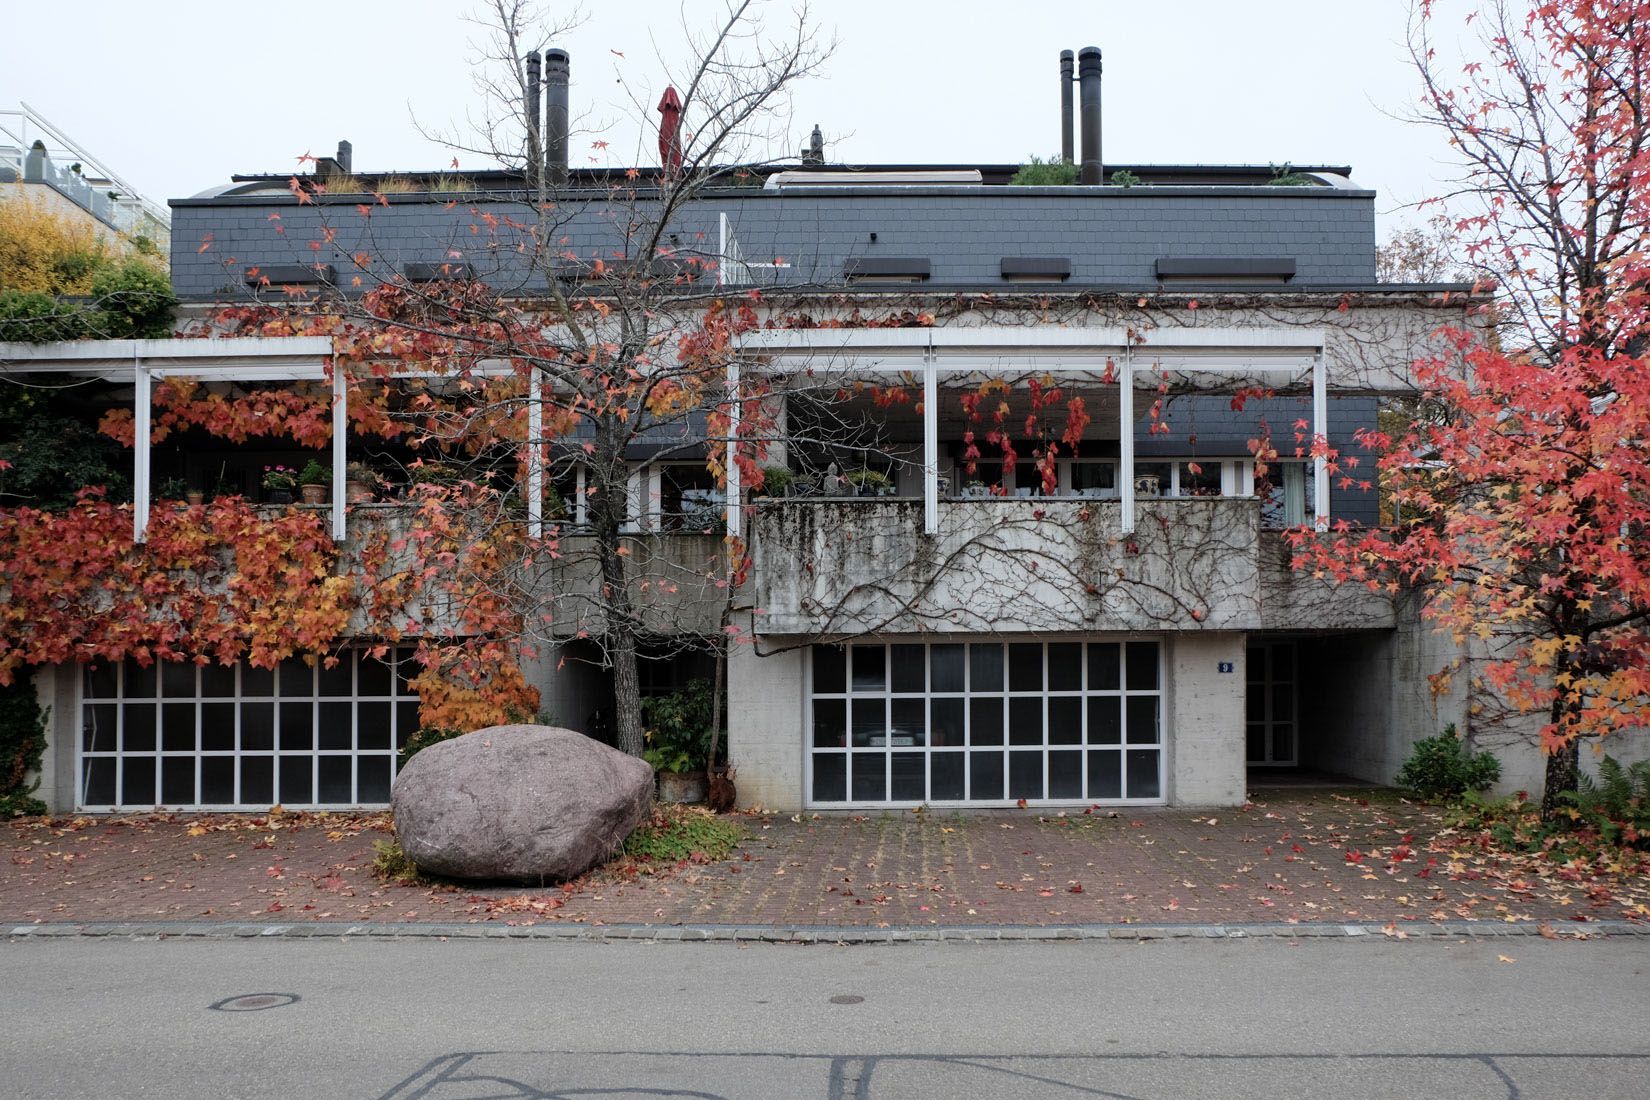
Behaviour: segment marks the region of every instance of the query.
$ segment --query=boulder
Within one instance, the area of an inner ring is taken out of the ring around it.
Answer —
[[[572,878],[611,856],[648,812],[653,786],[653,770],[644,762],[568,729],[533,725],[501,725],[480,730],[424,748],[408,761],[393,785],[392,808],[397,836],[405,855],[426,873],[472,880],[507,880],[532,884]]]

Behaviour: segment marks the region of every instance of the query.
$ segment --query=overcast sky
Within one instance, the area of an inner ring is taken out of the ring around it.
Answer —
[[[797,87],[790,150],[800,148],[815,121],[827,135],[829,160],[863,164],[902,162],[1014,162],[1059,151],[1058,52],[1097,44],[1104,52],[1103,154],[1107,163],[1242,163],[1351,164],[1356,182],[1379,191],[1383,235],[1415,214],[1400,208],[1437,192],[1448,173],[1446,151],[1430,130],[1391,119],[1415,103],[1415,81],[1404,50],[1405,0],[1353,3],[1318,0],[1193,0],[1046,2],[1039,0],[817,0],[812,11],[822,36],[839,42],[821,76]],[[334,0],[329,4],[75,0],[15,5],[3,22],[10,48],[0,74],[0,110],[25,101],[147,196],[159,200],[195,194],[241,173],[293,171],[300,153],[329,154],[341,137],[353,141],[357,171],[447,167],[455,155],[421,136],[414,124],[461,126],[476,97],[471,62],[482,32],[462,17],[476,8],[469,0]],[[589,7],[585,25],[555,43],[572,53],[572,104],[592,121],[615,123],[607,134],[580,136],[571,156],[618,164],[651,147],[622,96],[628,86],[651,107],[667,81],[660,56],[679,65],[684,56],[682,22],[705,28],[725,8],[721,0],[610,0]],[[480,156],[459,155],[461,169],[490,167]],[[769,18],[788,18],[786,0],[770,0]],[[610,140],[606,151],[588,148],[596,136]]]

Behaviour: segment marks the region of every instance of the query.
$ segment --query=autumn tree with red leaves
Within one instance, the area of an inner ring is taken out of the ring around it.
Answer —
[[[1519,710],[1544,716],[1540,739],[1547,756],[1542,813],[1551,818],[1578,784],[1580,743],[1650,722],[1650,318],[1646,317],[1650,204],[1650,3],[1621,0],[1560,0],[1524,9],[1496,2],[1469,16],[1478,51],[1459,65],[1441,59],[1431,2],[1415,8],[1410,42],[1424,92],[1419,120],[1442,132],[1462,160],[1463,174],[1445,203],[1466,258],[1498,282],[1498,300],[1481,328],[1453,332],[1451,353],[1417,367],[1431,405],[1444,411],[1397,433],[1367,433],[1402,520],[1394,530],[1297,535],[1297,565],[1375,588],[1421,587],[1426,615],[1461,641],[1477,638],[1489,648],[1485,682]]]

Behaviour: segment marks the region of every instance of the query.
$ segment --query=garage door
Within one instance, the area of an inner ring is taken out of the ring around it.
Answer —
[[[1096,640],[1090,641],[888,642],[811,648],[807,786],[811,806],[908,807],[919,803],[981,805],[1163,802],[1163,745],[1160,647],[1156,640]]]
[[[142,668],[134,661],[88,668],[84,683],[77,804],[82,810],[149,809],[156,807],[214,809],[321,808],[387,805],[398,749],[418,726],[418,703],[406,680],[417,672],[408,649],[382,661],[353,650],[343,654],[336,669],[314,668],[295,658],[274,669],[169,663]]]

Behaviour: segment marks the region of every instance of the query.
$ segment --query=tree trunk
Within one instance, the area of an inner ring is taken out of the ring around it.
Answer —
[[[628,470],[620,458],[622,437],[613,425],[597,422],[597,447],[588,469],[596,477],[596,491],[591,500],[591,520],[602,577],[603,647],[613,672],[615,747],[628,754],[640,757],[644,748],[637,664],[637,630],[629,583],[628,554],[624,553],[622,527],[626,518],[628,491]]]
[[[1561,807],[1560,794],[1579,790],[1579,738],[1572,736],[1562,747],[1547,754],[1540,815],[1544,821],[1553,821]],[[1570,726],[1568,719],[1581,708],[1582,702],[1574,686],[1558,686],[1549,715],[1553,725],[1561,730]],[[1579,683],[1581,670],[1572,655],[1560,654],[1553,662],[1553,674],[1561,685]]]
[[[640,757],[644,748],[644,734],[640,712],[639,682],[637,670],[635,633],[627,626],[609,631],[609,653],[613,671],[616,748],[630,755]]]

